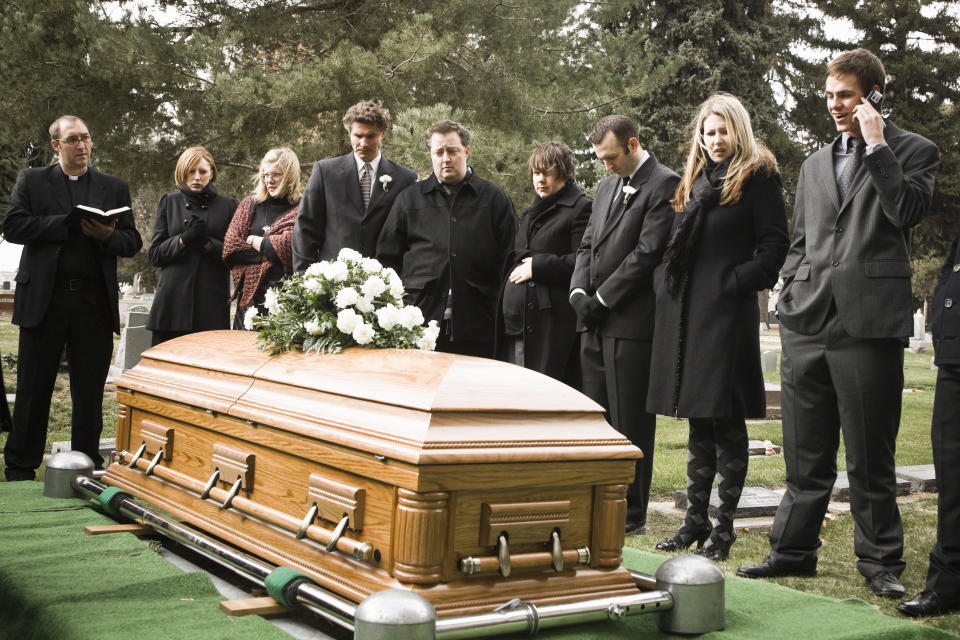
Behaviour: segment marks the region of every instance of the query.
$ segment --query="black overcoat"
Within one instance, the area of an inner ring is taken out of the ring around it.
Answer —
[[[150,262],[161,269],[155,295],[146,327],[151,330],[167,332],[229,329],[230,270],[222,261],[223,239],[238,204],[235,198],[216,194],[215,189],[210,199],[180,192],[165,194],[158,203],[149,253]],[[179,247],[179,237],[186,229],[184,222],[194,214],[206,218],[210,247]]]
[[[579,388],[579,341],[576,329],[576,315],[568,300],[569,287],[578,249],[591,213],[591,201],[574,183],[568,183],[553,204],[542,211],[526,210],[521,218],[513,250],[507,261],[507,276],[525,257],[532,257],[532,279],[518,285],[514,285],[504,279],[503,287],[509,286],[522,286],[524,293],[523,322],[524,366],[551,376]],[[498,339],[503,337],[503,323],[502,304],[498,301],[497,328]]]
[[[765,393],[760,361],[758,291],[774,287],[789,246],[783,193],[779,177],[755,174],[745,182],[741,199],[733,205],[716,206],[704,212],[685,291],[678,301],[667,292],[664,281],[665,264],[655,270],[656,314],[647,409],[652,413],[681,417],[765,417]],[[677,214],[674,226],[675,231],[685,214]]]

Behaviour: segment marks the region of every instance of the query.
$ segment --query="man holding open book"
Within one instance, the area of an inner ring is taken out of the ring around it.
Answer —
[[[98,452],[102,423],[102,398],[113,347],[112,332],[119,332],[117,256],[130,257],[138,252],[143,242],[133,222],[128,184],[89,167],[92,139],[84,122],[75,116],[64,115],[50,125],[51,145],[60,158],[58,164],[20,171],[10,199],[2,231],[8,241],[24,245],[16,278],[13,323],[20,327],[17,386],[12,429],[4,449],[6,480],[32,480],[45,450],[48,416],[55,379],[65,346],[69,365],[72,406],[72,449],[88,454],[99,468],[104,463]]]

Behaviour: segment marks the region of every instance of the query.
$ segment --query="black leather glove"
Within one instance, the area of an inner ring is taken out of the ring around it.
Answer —
[[[594,296],[589,296],[582,293],[578,293],[573,296],[570,302],[576,313],[579,323],[588,329],[593,329],[600,323],[607,310]]]
[[[206,243],[207,237],[207,224],[205,219],[194,214],[185,222],[186,230],[179,236],[185,246],[201,246]]]

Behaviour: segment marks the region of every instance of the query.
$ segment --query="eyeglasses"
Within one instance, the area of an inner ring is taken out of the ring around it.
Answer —
[[[261,173],[261,177],[265,182],[273,180],[280,181],[283,177],[284,174],[280,173]]]
[[[85,143],[85,144],[90,142],[91,138],[90,134],[83,134],[79,136],[70,136],[66,138],[61,139],[57,139],[57,141],[68,146],[74,146],[81,142]]]

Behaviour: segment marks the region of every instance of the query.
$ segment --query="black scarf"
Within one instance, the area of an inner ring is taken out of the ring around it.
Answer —
[[[524,216],[534,216],[550,208],[558,200],[572,190],[574,184],[571,179],[558,191],[544,198],[535,193],[534,201],[526,211]]]
[[[194,192],[185,184],[181,184],[179,189],[181,193],[185,197],[186,201],[193,205],[204,209],[209,208],[211,201],[216,198],[218,194],[213,185],[208,183],[200,192]]]
[[[691,186],[689,201],[680,216],[680,222],[667,245],[664,255],[665,271],[665,281],[668,292],[672,298],[677,299],[685,287],[687,277],[696,259],[695,249],[702,224],[702,216],[718,203],[728,167],[727,163],[716,164],[709,160]]]

